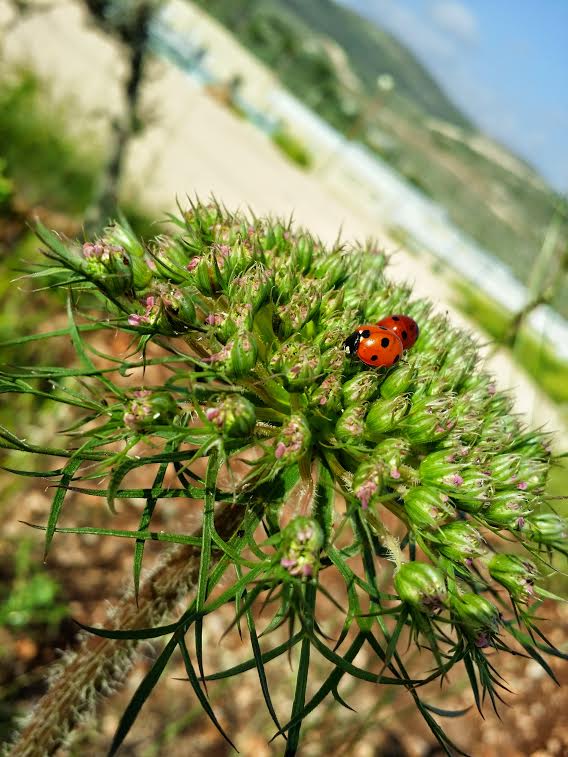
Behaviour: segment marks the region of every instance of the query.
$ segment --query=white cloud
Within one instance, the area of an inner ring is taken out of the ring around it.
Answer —
[[[456,0],[435,0],[430,7],[430,12],[433,22],[444,32],[456,38],[464,43],[471,44],[476,43],[478,36],[478,25],[477,20],[473,13],[464,5]]]

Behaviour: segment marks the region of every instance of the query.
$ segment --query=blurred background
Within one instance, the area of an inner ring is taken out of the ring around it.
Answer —
[[[157,222],[189,197],[214,195],[229,208],[290,217],[328,241],[374,238],[392,255],[392,277],[413,282],[417,296],[427,296],[459,322],[475,330],[501,386],[510,388],[533,424],[557,432],[557,449],[568,448],[568,44],[568,5],[560,0],[538,3],[527,0],[309,0],[0,0],[0,364],[66,363],[73,359],[68,344],[46,356],[38,346],[10,346],[15,336],[65,324],[61,294],[39,290],[21,274],[40,258],[31,226],[35,219],[69,237],[96,234],[119,207],[140,234],[148,238],[164,229]],[[76,634],[71,615],[92,624],[105,619],[104,600],[118,596],[127,584],[131,553],[128,546],[71,537],[55,545],[47,567],[41,563],[42,537],[19,521],[44,522],[49,510],[49,490],[0,474],[3,537],[0,549],[0,741],[43,691],[45,672],[58,647],[73,645]],[[514,709],[503,712],[504,725],[490,715],[482,728],[475,712],[448,728],[466,750],[476,755],[568,755],[568,734],[562,720],[568,701],[530,662],[508,662]],[[374,691],[356,692],[367,718],[331,706],[311,721],[303,754],[435,755],[435,747],[402,698],[373,704]],[[172,704],[176,683],[164,678],[124,754],[147,756],[165,754],[194,754],[227,752],[188,694]],[[257,682],[249,676],[239,689],[239,702],[223,702],[224,714],[245,754],[278,755],[280,746],[267,746],[271,726],[257,706]],[[73,754],[102,754],[134,683],[128,690],[113,698],[79,739]],[[63,421],[52,406],[17,398],[18,433],[46,440]],[[550,495],[568,494],[568,470],[558,465],[551,476]],[[0,406],[0,421],[13,428],[14,404]],[[84,522],[103,526],[106,513],[88,512]],[[558,640],[567,617],[553,619],[552,641]],[[119,516],[127,529],[137,511],[127,508]],[[459,700],[464,682],[452,683],[452,706]],[[23,467],[13,455],[4,455],[3,466]],[[220,685],[212,692],[218,703],[224,697]]]

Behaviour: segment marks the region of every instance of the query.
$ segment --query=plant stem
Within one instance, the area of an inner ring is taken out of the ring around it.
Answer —
[[[124,682],[136,660],[137,640],[113,640],[85,634],[78,649],[66,655],[49,689],[40,701],[8,754],[12,757],[47,757],[53,754],[79,723],[91,714],[97,701],[117,689]],[[137,605],[133,593],[129,592],[107,616],[107,626],[123,629],[150,627],[170,622],[180,601],[196,588],[200,563],[200,548],[192,545],[175,545],[141,585]],[[219,509],[215,519],[215,528],[220,537],[227,540],[235,533],[244,516],[244,507],[230,504]],[[221,555],[212,554],[212,565]]]

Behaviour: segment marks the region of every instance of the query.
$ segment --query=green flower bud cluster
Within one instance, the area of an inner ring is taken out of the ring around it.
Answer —
[[[344,246],[329,250],[311,235],[282,222],[232,214],[217,205],[196,204],[178,220],[178,230],[142,245],[127,227],[116,224],[101,239],[67,251],[58,239],[43,234],[51,257],[104,294],[113,323],[139,339],[145,352],[153,340],[170,373],[163,391],[140,390],[129,396],[122,419],[121,439],[143,431],[192,448],[198,457],[215,458],[230,471],[233,459],[250,467],[232,493],[244,516],[264,522],[277,555],[270,554],[258,585],[273,587],[290,575],[312,580],[288,583],[276,597],[282,597],[281,617],[300,618],[305,629],[309,592],[318,587],[320,571],[336,569],[347,585],[349,612],[345,627],[354,621],[367,628],[361,608],[377,601],[375,562],[384,561],[380,575],[392,584],[385,624],[396,614],[418,634],[424,633],[437,661],[466,658],[481,667],[486,645],[502,649],[511,623],[484,594],[491,591],[510,603],[510,616],[533,601],[536,569],[529,557],[502,551],[513,539],[530,555],[565,553],[568,528],[565,519],[546,510],[546,482],[552,455],[547,434],[527,428],[512,411],[511,397],[500,391],[481,365],[475,341],[433,311],[429,302],[413,301],[410,287],[395,285],[385,277],[387,258],[370,244],[363,248]],[[373,368],[345,352],[342,344],[358,327],[397,313],[417,320],[421,335],[392,368]],[[244,578],[233,597],[244,595]],[[369,595],[361,605],[356,597],[368,590]],[[256,545],[255,558],[262,559],[262,545]],[[447,647],[451,636],[460,654]],[[524,611],[520,622],[534,623]],[[345,560],[358,556],[355,568]]]
[[[319,567],[319,555],[324,542],[323,532],[317,520],[302,516],[297,516],[283,529],[280,550],[280,564],[291,576],[312,577],[317,574]]]
[[[206,418],[223,436],[228,438],[235,437],[247,437],[253,433],[256,423],[256,412],[255,407],[252,402],[240,395],[229,395],[207,408],[205,412]]]
[[[565,526],[541,511],[550,455],[545,435],[523,428],[511,411],[511,398],[497,391],[491,377],[479,368],[475,340],[453,328],[445,317],[432,315],[430,303],[411,301],[411,288],[394,285],[385,278],[386,257],[371,244],[361,249],[338,248],[328,251],[306,231],[294,232],[289,225],[231,214],[214,203],[207,206],[196,204],[182,216],[180,234],[161,235],[145,248],[127,227],[116,225],[107,230],[103,240],[83,246],[83,264],[91,267],[91,279],[96,285],[113,271],[122,283],[111,288],[132,326],[160,336],[185,335],[209,382],[216,380],[234,382],[242,390],[219,403],[201,403],[203,417],[226,436],[272,438],[271,453],[265,456],[266,473],[296,463],[305,456],[333,461],[332,470],[344,470],[343,482],[352,477],[348,492],[363,509],[378,507],[383,500],[435,560],[451,560],[460,569],[484,553],[483,528],[491,532],[509,531],[533,544],[535,549],[556,547],[564,537]],[[343,353],[342,342],[358,324],[395,312],[404,312],[420,321],[420,337],[398,365],[389,370],[370,368]],[[140,424],[132,419],[145,413],[136,405],[125,416],[126,425]],[[260,411],[269,419],[262,429],[255,423]],[[126,263],[137,260],[137,276]]]
[[[174,399],[169,393],[144,389],[140,389],[133,392],[132,398],[127,402],[123,417],[124,424],[129,428],[138,431],[144,430],[157,425],[166,425],[171,422],[178,412],[178,407]]]

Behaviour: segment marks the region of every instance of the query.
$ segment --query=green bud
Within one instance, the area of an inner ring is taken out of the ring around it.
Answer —
[[[237,332],[248,332],[252,331],[254,322],[252,305],[246,304],[237,304],[232,307],[228,313],[210,313],[205,320],[206,323],[214,327],[214,332],[215,336],[221,343],[225,344]]]
[[[335,375],[339,378],[343,372],[347,359],[344,350],[340,347],[336,346],[328,349],[321,355],[320,362],[322,371]]]
[[[347,406],[371,400],[377,394],[380,380],[376,372],[366,371],[358,374],[343,385],[342,390],[344,405]]]
[[[205,413],[207,420],[211,422],[226,438],[236,437],[240,438],[250,436],[254,430],[256,423],[256,413],[254,405],[247,399],[240,395],[229,395],[213,406],[206,409]]]
[[[434,393],[457,388],[474,371],[477,360],[477,350],[472,341],[465,340],[462,333],[460,340],[454,340],[449,346],[443,363],[434,382],[430,386]]]
[[[460,439],[470,441],[479,440],[481,430],[483,423],[483,409],[476,406],[477,398],[472,392],[461,394],[453,400],[453,405],[450,411],[450,421],[452,424],[452,431],[459,427]]]
[[[511,415],[498,415],[488,414],[483,424],[480,435],[482,439],[490,440],[491,449],[501,449],[513,446],[521,433],[521,428],[519,422]]]
[[[230,344],[230,358],[226,365],[227,374],[232,377],[237,378],[248,375],[252,371],[256,364],[258,355],[258,348],[256,338],[251,332],[241,331],[236,336]]]
[[[482,555],[485,551],[482,538],[480,534],[475,528],[465,521],[456,521],[440,527],[436,532],[429,535],[429,539],[436,543],[438,551],[447,558],[457,563],[466,563]]]
[[[522,456],[517,472],[517,478],[516,483],[517,489],[523,491],[541,490],[545,488],[549,469],[549,464],[548,460],[536,460]]]
[[[409,413],[402,424],[406,436],[412,443],[419,444],[431,443],[439,440],[448,435],[454,425],[451,416],[451,400],[447,397],[439,398],[429,397],[413,398]]]
[[[125,248],[119,245],[109,243],[105,238],[91,243],[84,243],[82,250],[83,259],[82,269],[87,277],[93,281],[111,296],[117,296],[133,290],[133,274],[130,257]]]
[[[234,281],[241,282],[242,292],[246,292],[246,284],[248,283],[247,270],[251,265],[253,261],[253,257],[250,249],[240,242],[235,241],[231,244],[223,244],[219,245],[216,251],[216,261],[220,280],[224,288],[230,288]],[[240,300],[250,302],[249,298]]]
[[[372,403],[366,418],[366,429],[371,439],[379,439],[382,435],[399,427],[408,409],[409,401],[406,396],[398,396],[391,399],[379,399]]]
[[[182,283],[188,279],[188,270],[189,256],[188,252],[179,239],[171,238],[165,236],[157,237],[156,243],[152,251],[153,257],[153,261],[156,274],[164,279],[178,284]]]
[[[419,478],[423,483],[436,485],[453,491],[463,483],[463,475],[464,471],[467,466],[463,461],[456,462],[456,453],[449,449],[443,449],[431,453],[424,458],[420,464],[418,471]]]
[[[238,321],[238,316],[232,310],[231,313],[209,313],[205,320],[206,324],[212,326],[216,339],[223,344],[225,344],[235,335],[238,330],[237,319]]]
[[[410,489],[404,497],[404,507],[411,525],[416,529],[436,529],[456,517],[456,512],[447,495],[436,488],[427,486],[417,486]]]
[[[545,433],[528,431],[517,439],[515,446],[515,450],[525,459],[549,460],[551,455],[550,435]]]
[[[440,570],[428,563],[414,561],[402,564],[394,576],[394,584],[396,592],[401,600],[415,607],[425,610],[431,610],[440,608],[446,603],[447,593],[444,577]]]
[[[295,262],[298,268],[304,273],[308,272],[312,263],[314,251],[314,242],[311,236],[306,234],[301,236],[297,241],[295,245],[294,254]]]
[[[507,528],[511,530],[522,528],[524,525],[526,517],[533,511],[532,501],[528,496],[519,491],[504,491],[492,496],[489,505],[484,511],[483,516],[485,521],[491,526]]]
[[[315,271],[315,277],[324,279],[329,287],[335,287],[345,279],[348,274],[348,266],[344,254],[340,252],[336,252],[327,256],[317,264]]]
[[[303,416],[297,414],[292,416],[286,426],[283,426],[275,442],[274,453],[275,459],[284,463],[291,463],[299,461],[307,452],[311,445],[312,438],[310,428],[306,420]]]
[[[489,573],[493,579],[505,587],[513,599],[520,602],[528,602],[534,595],[533,584],[539,574],[535,564],[531,561],[513,554],[495,554],[488,564]]]
[[[383,381],[380,388],[381,396],[386,399],[390,399],[403,394],[412,386],[416,378],[416,367],[407,363],[398,364],[396,369],[390,372]]]
[[[176,402],[168,392],[155,392],[151,390],[141,389],[134,392],[131,400],[127,403],[123,418],[125,425],[134,430],[141,431],[157,425],[164,425],[172,421],[178,410]]]
[[[343,312],[344,306],[344,289],[333,290],[326,292],[322,298],[319,314],[320,322],[323,320],[327,324],[332,316]]]
[[[274,277],[275,295],[272,299],[283,307],[287,303],[288,303],[296,291],[298,286],[297,271],[288,265],[284,267],[279,267],[275,269]],[[278,316],[282,317],[281,312]]]
[[[197,231],[200,236],[208,236],[213,228],[225,221],[221,209],[216,202],[212,202],[206,205],[196,204],[191,203],[191,207],[183,213],[183,218],[188,229]]]
[[[133,285],[133,289],[136,291],[145,290],[150,284],[153,277],[153,272],[150,267],[149,263],[145,258],[139,257],[131,257],[131,261]]]
[[[394,437],[390,437],[380,442],[374,449],[371,454],[373,460],[383,462],[385,466],[389,471],[389,477],[395,480],[401,477],[398,469],[404,464],[411,451],[410,446],[406,440]]]
[[[131,228],[127,223],[124,225],[116,223],[104,229],[104,239],[110,245],[115,245],[124,248],[131,258],[143,258],[144,254],[144,248]]]
[[[352,442],[363,441],[365,433],[365,416],[367,409],[367,404],[353,405],[347,408],[341,415],[336,423],[335,434],[338,440],[344,442]]]
[[[223,283],[223,278],[220,266],[222,263],[223,255],[220,249],[209,249],[206,253],[194,261],[190,261],[188,265],[192,267],[193,280],[198,290],[205,295],[210,295],[221,290]],[[227,255],[229,249],[227,247]],[[193,266],[195,261],[195,268]]]
[[[339,410],[341,406],[341,391],[342,389],[340,379],[334,375],[328,375],[322,382],[320,386],[315,387],[311,392],[310,403],[318,409],[326,416],[335,415]]]
[[[306,282],[292,295],[287,303],[276,306],[276,313],[280,320],[279,333],[283,339],[297,334],[302,329],[304,325],[317,316],[318,311],[321,303],[321,290],[317,287],[310,283]]]
[[[239,302],[247,304],[254,314],[265,303],[269,296],[273,281],[271,273],[265,268],[259,265],[256,265],[251,268],[241,275],[232,279],[229,286],[229,299],[233,302]]]
[[[286,569],[292,576],[312,577],[317,574],[319,567],[319,555],[324,543],[324,537],[322,529],[315,519],[302,516],[298,516],[291,521],[282,532],[282,538],[280,550],[280,565]]]
[[[452,609],[457,622],[463,627],[465,631],[474,635],[476,646],[482,647],[489,646],[491,637],[498,631],[500,620],[500,614],[496,606],[484,597],[474,593],[465,593],[455,598],[452,603]]]
[[[568,537],[568,521],[555,513],[540,513],[533,514],[527,518],[525,526],[532,541],[538,544],[554,548],[566,549],[566,540]]]
[[[502,454],[491,457],[487,464],[487,469],[492,478],[494,484],[497,489],[509,488],[517,481],[521,460],[521,456],[517,454]]]
[[[322,351],[341,346],[346,337],[353,331],[357,323],[357,312],[350,310],[344,311],[339,315],[326,318],[321,324],[321,331],[315,336],[315,341]]]
[[[385,286],[384,272],[387,260],[386,255],[369,244],[366,249],[361,252],[356,256],[354,262],[359,264],[357,272],[359,276],[357,290],[360,295],[367,295],[377,301],[381,292],[389,295],[388,288],[389,285]],[[398,312],[395,308],[394,312]],[[395,303],[388,303],[391,305]]]
[[[354,495],[360,502],[363,509],[367,509],[385,490],[385,465],[380,461],[366,460],[359,465],[353,477],[352,487]]]
[[[459,509],[472,513],[477,513],[488,504],[493,493],[492,481],[477,468],[472,467],[465,469],[460,482],[459,477],[454,477],[454,481],[452,485],[446,485],[445,488],[458,503],[457,505]]]
[[[172,287],[162,293],[161,298],[165,315],[174,332],[177,333],[182,333],[187,330],[196,323],[196,310],[194,302],[195,292],[189,289],[179,289]]]
[[[272,226],[268,226],[267,228],[263,229],[259,229],[259,241],[260,245],[263,250],[268,251],[272,250],[276,245],[276,237]]]
[[[313,386],[321,371],[320,354],[316,345],[308,345],[293,338],[282,345],[270,361],[270,369],[280,376],[286,389],[293,392],[300,391]]]

